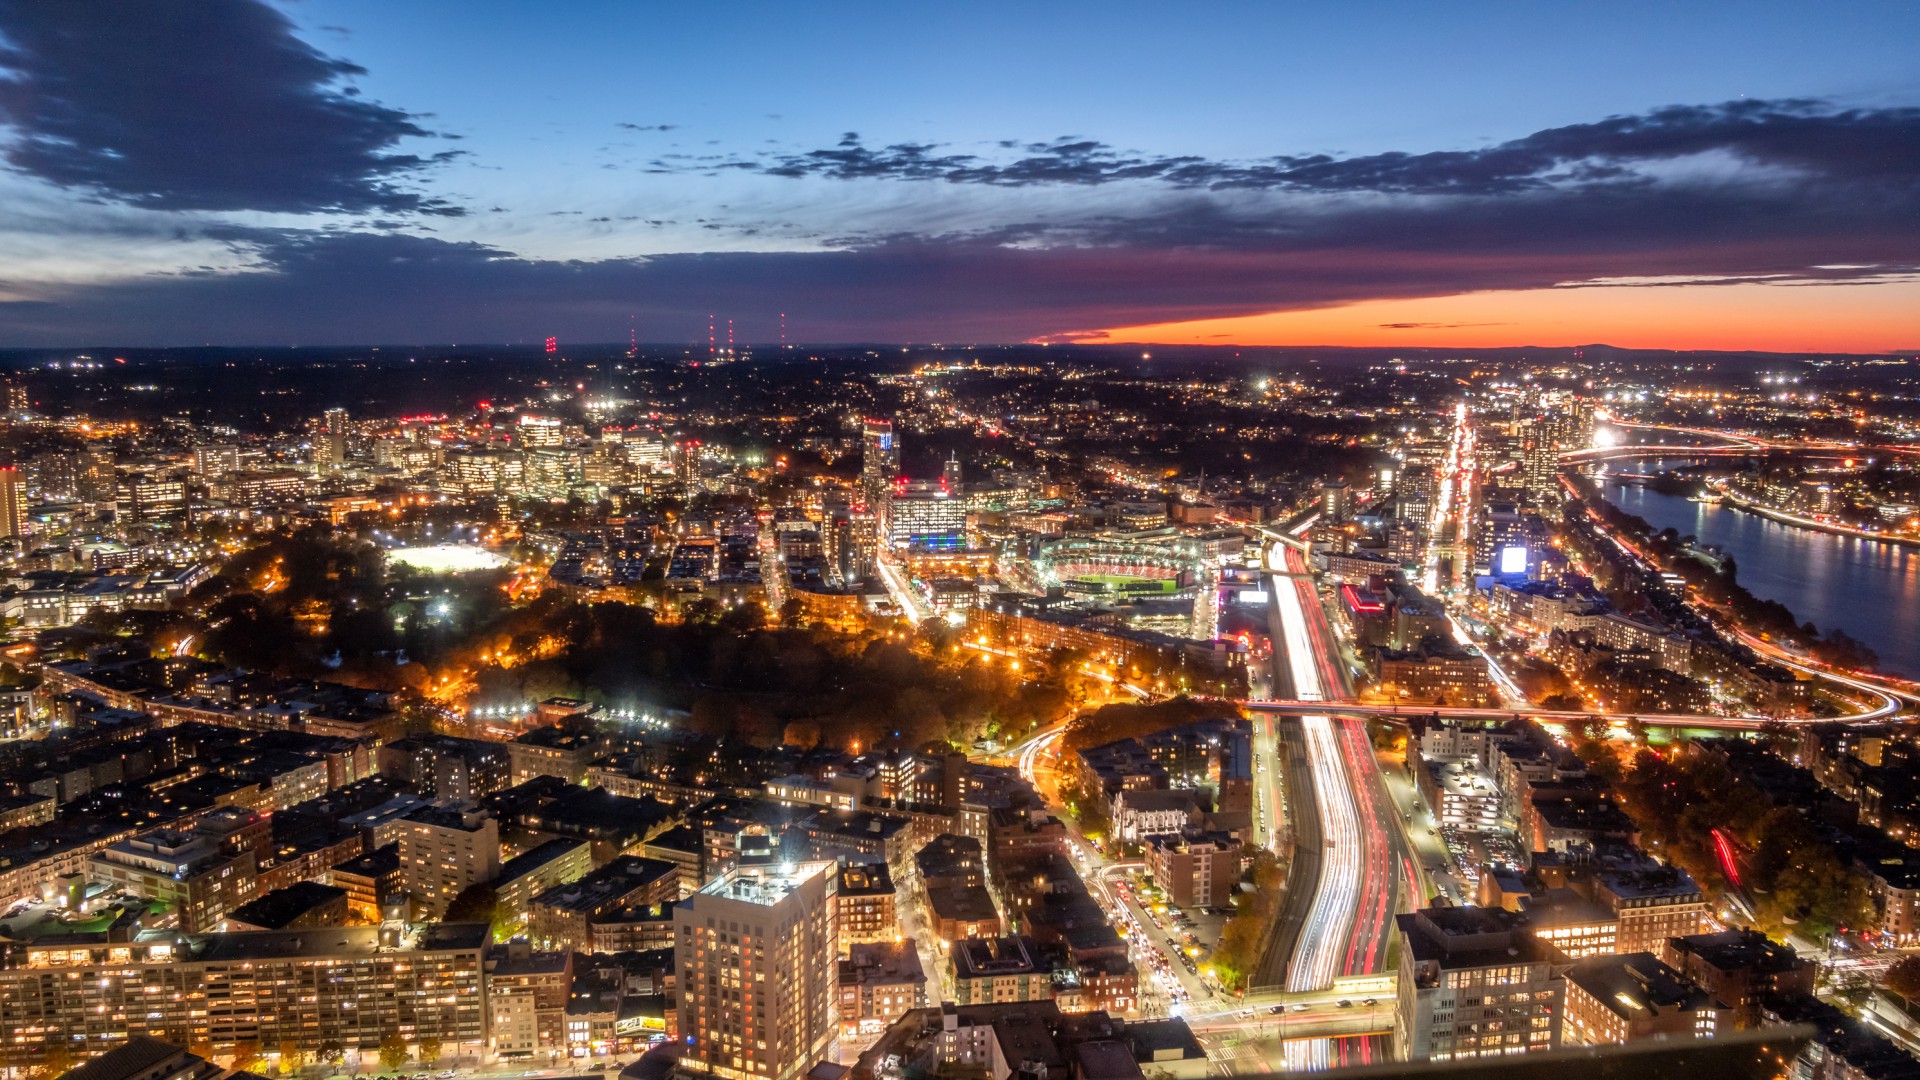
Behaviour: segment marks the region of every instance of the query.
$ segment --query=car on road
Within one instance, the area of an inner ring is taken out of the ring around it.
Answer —
[[[1296,1012],[1301,1012],[1308,1011],[1310,1007],[1308,1004],[1302,1003],[1296,1003],[1291,1006],[1291,1011]]]
[[[1362,1004],[1367,1007],[1373,1007],[1378,1004],[1377,999],[1370,997],[1363,1000]]]
[[[1281,1005],[1274,1005],[1268,1010],[1270,1015],[1277,1015],[1281,1014],[1285,1011],[1285,1007]]]
[[[1335,1004],[1340,1008],[1348,1008],[1352,1007],[1353,1003],[1351,1000],[1345,999],[1341,999]]]

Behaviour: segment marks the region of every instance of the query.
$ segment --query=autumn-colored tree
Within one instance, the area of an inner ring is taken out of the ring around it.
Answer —
[[[1225,924],[1209,964],[1217,978],[1230,989],[1242,989],[1260,962],[1278,916],[1286,879],[1286,868],[1273,853],[1262,849],[1254,854],[1251,874],[1253,891],[1236,893],[1234,914]]]
[[[382,1037],[378,1047],[378,1058],[384,1068],[390,1071],[398,1071],[409,1061],[409,1049],[404,1038],[397,1031],[388,1033]]]
[[[1882,988],[1909,1000],[1920,998],[1920,956],[1909,955],[1902,958],[1891,965],[1886,971],[1882,981]]]

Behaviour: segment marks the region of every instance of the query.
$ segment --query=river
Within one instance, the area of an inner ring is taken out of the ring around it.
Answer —
[[[1724,550],[1736,560],[1738,580],[1756,595],[1784,603],[1801,622],[1811,622],[1823,630],[1837,627],[1873,648],[1887,672],[1920,678],[1920,549],[1884,544],[1787,525],[1726,506],[1691,502],[1683,496],[1663,494],[1641,486],[1608,483],[1603,488],[1608,498],[1625,511],[1642,517],[1659,530],[1670,527]],[[1643,463],[1617,463],[1615,468],[1623,471]]]

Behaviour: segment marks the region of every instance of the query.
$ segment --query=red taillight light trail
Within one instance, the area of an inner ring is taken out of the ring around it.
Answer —
[[[1744,887],[1731,843],[1723,830],[1713,829],[1712,835],[1717,856],[1723,872],[1730,883],[1737,887]]]

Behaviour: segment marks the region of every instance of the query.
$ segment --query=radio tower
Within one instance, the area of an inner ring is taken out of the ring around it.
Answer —
[[[785,321],[786,317],[784,312],[779,314],[779,323],[780,345],[782,352],[788,349],[786,325]]]
[[[730,317],[727,321],[728,332],[727,337],[728,344],[726,350],[726,357],[729,362],[735,359],[734,328],[733,320]]]
[[[709,319],[709,362],[711,363],[715,358],[717,351],[716,347],[715,324],[715,317],[710,312]]]
[[[630,343],[628,355],[630,359],[637,356],[637,315],[634,313],[630,313]]]

